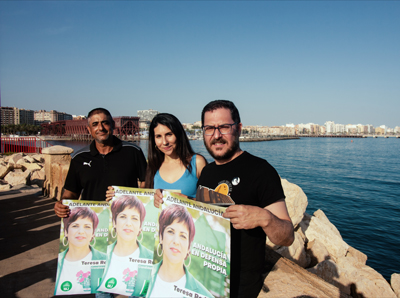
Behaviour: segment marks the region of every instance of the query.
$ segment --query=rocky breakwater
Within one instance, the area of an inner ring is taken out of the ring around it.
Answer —
[[[322,210],[318,210],[312,215],[305,213],[308,202],[307,197],[299,186],[282,179],[282,183],[286,197],[286,204],[295,229],[295,241],[290,247],[281,247],[273,245],[267,238],[266,260],[270,267],[264,283],[264,287],[259,297],[355,297],[387,297],[400,298],[400,275],[395,273],[391,277],[390,285],[377,271],[366,265],[367,258],[365,254],[350,246],[343,240],[338,230],[329,220]]]
[[[42,189],[45,178],[44,157],[42,154],[34,154],[16,153],[9,156],[0,155],[0,191],[6,191],[12,189],[19,189],[23,187],[28,187]]]

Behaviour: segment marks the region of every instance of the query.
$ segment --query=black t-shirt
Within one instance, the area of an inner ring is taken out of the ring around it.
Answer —
[[[214,190],[218,187],[227,190],[229,194],[236,204],[251,205],[263,208],[281,199],[285,198],[279,175],[273,167],[265,160],[252,155],[244,151],[241,155],[226,164],[218,165],[214,162],[208,165],[203,169],[198,182],[198,186],[204,186]],[[232,298],[239,297],[257,297],[261,289],[263,283],[262,276],[264,265],[266,236],[261,227],[249,230],[236,230],[231,225],[231,275],[230,290]]]
[[[138,180],[144,182],[147,164],[146,160],[140,147],[132,143],[127,142],[123,142],[114,136],[114,146],[112,151],[105,155],[101,155],[96,148],[94,141],[88,146],[80,150],[73,155],[65,183],[64,188],[78,194],[82,193],[82,200],[86,200],[101,201],[105,200],[105,194],[108,186],[114,185],[119,186],[134,187],[138,187]]]

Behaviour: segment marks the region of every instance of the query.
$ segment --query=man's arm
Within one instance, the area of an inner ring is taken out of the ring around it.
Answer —
[[[72,192],[68,190],[64,189],[64,192],[62,196],[61,200],[56,202],[54,208],[56,215],[61,218],[68,217],[70,212],[70,210],[68,206],[62,204],[62,200],[78,200],[79,198],[79,194]]]
[[[272,242],[277,245],[290,246],[294,240],[294,228],[288,213],[284,199],[282,199],[264,208],[256,207],[258,206],[242,205],[235,205],[229,206],[223,215],[225,218],[229,218],[232,224],[235,229],[252,229],[257,227],[261,227]]]

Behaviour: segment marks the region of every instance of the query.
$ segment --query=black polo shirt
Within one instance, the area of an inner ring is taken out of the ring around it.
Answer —
[[[64,188],[70,191],[78,194],[82,194],[82,200],[104,201],[107,187],[111,185],[133,187],[138,187],[138,181],[145,181],[145,176],[147,164],[143,153],[140,147],[132,143],[122,141],[113,135],[114,146],[112,151],[105,155],[101,155],[98,151],[95,145],[95,141],[78,151],[73,155],[65,183]]]

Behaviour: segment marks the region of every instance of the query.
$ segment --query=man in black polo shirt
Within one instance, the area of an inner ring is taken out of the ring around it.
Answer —
[[[109,111],[102,108],[96,108],[89,112],[88,117],[88,130],[94,139],[90,145],[80,150],[73,155],[68,173],[66,179],[62,199],[75,200],[79,199],[80,195],[82,200],[102,201],[106,199],[105,195],[108,186],[114,185],[132,187],[144,187],[144,183],[147,164],[141,148],[129,142],[123,142],[113,135],[113,131],[115,124]],[[55,213],[60,217],[67,217],[70,211],[68,206],[63,205],[61,200],[55,203]]]

